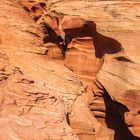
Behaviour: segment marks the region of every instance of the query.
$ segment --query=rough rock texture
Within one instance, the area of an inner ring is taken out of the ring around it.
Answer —
[[[68,140],[78,140],[78,138],[73,131],[69,126],[66,118],[66,114],[70,112],[74,102],[77,96],[81,95],[83,91],[83,87],[81,82],[77,80],[73,73],[67,69],[62,65],[55,62],[49,61],[44,55],[45,49],[40,46],[41,42],[39,36],[36,26],[34,22],[22,8],[15,3],[9,0],[0,0],[0,7],[1,18],[0,29],[1,27],[0,36],[1,41],[0,48],[1,52],[0,53],[0,96],[1,107],[0,118],[0,140],[39,140],[52,139],[59,140],[63,139]]]
[[[139,63],[140,59],[140,50],[139,46],[140,40],[140,4],[139,0],[120,1],[116,0],[95,0],[76,0],[23,0],[0,0],[0,93],[0,139],[3,140],[140,140],[140,134],[140,67]]]

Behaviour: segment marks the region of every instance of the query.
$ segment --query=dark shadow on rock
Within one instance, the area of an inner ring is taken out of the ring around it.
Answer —
[[[95,54],[97,58],[99,58],[103,57],[106,53],[109,54],[114,54],[120,52],[122,50],[121,45],[118,41],[112,38],[108,37],[105,36],[97,32],[96,28],[96,24],[92,21],[86,21],[84,25],[80,28],[64,29],[65,35],[65,45],[68,46],[68,45],[72,40],[74,38],[91,37],[93,39],[93,43],[95,48]]]
[[[65,29],[64,30],[65,36],[64,38],[59,35],[50,27],[46,24],[44,23],[43,27],[44,26],[46,33],[44,33],[49,35],[47,36],[45,36],[43,41],[45,42],[43,43],[51,42],[55,44],[61,49],[64,56],[65,56],[65,52],[67,51],[67,47],[72,40],[72,39],[76,38],[91,37],[91,38],[93,41],[93,46],[95,50],[95,54],[97,58],[101,58],[106,54],[114,54],[120,52],[122,50],[121,45],[118,41],[112,38],[108,37],[105,36],[97,32],[96,28],[96,24],[92,21],[86,21],[83,25],[83,26],[79,28]]]
[[[125,56],[120,56],[118,57],[113,58],[116,59],[118,61],[122,61],[132,63],[136,63],[134,62],[128,58],[124,57]]]
[[[129,111],[127,107],[124,105],[118,102],[111,99],[111,98],[105,89],[104,87],[103,89],[104,93],[103,96],[105,104],[106,110],[106,115],[105,120],[107,127],[114,130],[115,131],[114,140],[140,140],[140,138],[137,137],[133,135],[129,129],[128,128],[125,122],[124,113]]]
[[[70,127],[70,119],[69,115],[71,114],[67,113],[66,112],[66,117],[67,123]]]
[[[36,4],[35,4],[31,7],[31,11],[35,13],[37,10],[41,9],[41,10],[45,8],[46,7],[46,3],[41,2]]]
[[[45,35],[43,40],[44,44],[50,42],[56,44],[62,51],[64,58],[65,56],[65,54],[66,48],[63,42],[64,42],[61,36],[59,35],[57,35],[57,34],[51,27],[44,23],[43,26],[44,30],[46,35]]]

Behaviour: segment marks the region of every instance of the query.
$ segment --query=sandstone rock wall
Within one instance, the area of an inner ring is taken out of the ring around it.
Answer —
[[[140,140],[140,93],[139,78],[140,72],[139,57],[140,51],[139,47],[140,39],[140,2],[136,0],[122,1],[116,0],[92,1],[64,0],[66,1],[54,0],[1,0],[0,3],[0,91],[0,128],[0,139],[3,140],[87,140]]]

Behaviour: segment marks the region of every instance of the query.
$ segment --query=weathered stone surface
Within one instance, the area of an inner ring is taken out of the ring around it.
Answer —
[[[140,132],[139,131],[138,123],[139,113],[139,109],[136,107],[139,106],[139,101],[135,99],[139,97],[139,78],[140,80],[139,60],[140,60],[139,55],[140,52],[139,47],[140,34],[139,27],[140,24],[139,15],[140,4],[139,1],[134,0],[132,1],[74,1],[76,2],[71,1],[67,2],[68,1],[60,2],[54,2],[50,9],[54,9],[58,12],[62,12],[69,15],[74,16],[74,15],[79,16],[87,20],[92,20],[96,23],[98,32],[103,35],[114,39],[120,44],[121,50],[115,53],[111,51],[116,48],[112,43],[107,43],[108,51],[104,52],[104,61],[103,65],[101,69],[97,75],[97,77],[100,82],[106,90],[113,100],[120,102],[128,108],[129,112],[125,113],[125,118],[129,128],[134,135],[139,136]],[[89,59],[87,59],[84,61],[82,57],[82,53],[79,57],[79,49],[70,49],[70,53],[68,49],[68,56],[70,56],[73,58],[68,57],[69,67],[73,70],[82,70],[78,65],[73,62],[77,61],[80,62],[81,66],[83,65],[82,60],[88,65]],[[100,43],[102,47],[106,46],[100,38]],[[80,48],[76,46],[80,45],[79,41],[76,45],[73,45],[73,48]],[[75,53],[75,57],[72,57],[74,52],[77,52],[77,59]],[[100,91],[94,94],[101,96]],[[134,119],[137,124],[138,125],[134,124]],[[93,67],[91,65],[88,70]],[[109,46],[114,46],[113,49]],[[82,25],[76,24],[80,27]],[[72,41],[70,44],[74,43]],[[87,44],[83,46],[88,46]],[[89,56],[87,52],[87,56]],[[69,22],[66,23],[70,24]],[[87,63],[85,61],[87,60]],[[101,113],[100,114],[102,117]],[[71,55],[70,54],[71,51]]]
[[[0,34],[1,39],[0,50],[1,50],[0,57],[0,99],[1,103],[0,118],[0,139],[3,140],[30,140],[34,139],[39,140],[47,139],[49,140],[53,139],[57,140],[63,139],[68,140],[78,140],[78,138],[68,124],[66,118],[66,114],[71,112],[73,104],[75,99],[82,94],[83,90],[83,86],[81,82],[75,77],[73,73],[63,66],[63,65],[49,60],[44,56],[45,48],[42,48],[41,43],[41,38],[39,37],[39,33],[34,22],[25,12],[22,8],[15,3],[9,0],[0,0],[0,14],[1,12],[0,21],[0,29],[1,27]]]
[[[140,72],[139,58],[140,51],[139,47],[140,39],[140,4],[139,0],[120,1],[118,0],[91,1],[73,0],[16,0],[1,0],[0,3],[0,91],[0,140],[45,140],[64,140],[140,140],[140,102],[140,93],[139,78]]]

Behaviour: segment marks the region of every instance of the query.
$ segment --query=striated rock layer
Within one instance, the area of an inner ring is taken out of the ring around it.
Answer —
[[[67,122],[66,114],[70,112],[73,105],[75,99],[84,92],[82,83],[76,78],[72,72],[67,69],[62,65],[58,63],[50,61],[44,56],[45,48],[41,47],[41,39],[39,33],[36,26],[34,22],[22,8],[15,3],[9,0],[0,0],[0,11],[1,15],[0,17],[1,21],[0,26],[1,29],[0,34],[1,41],[0,48],[1,51],[0,56],[0,96],[1,107],[0,116],[0,140],[36,140],[53,139],[58,140],[62,139],[69,140],[78,140],[78,138],[74,132],[70,127]]]
[[[140,140],[140,97],[140,67],[139,63],[140,57],[140,51],[139,47],[140,39],[140,2],[136,0],[122,1],[114,0],[95,1],[53,0],[1,0],[0,3],[0,91],[0,139],[3,140]]]

